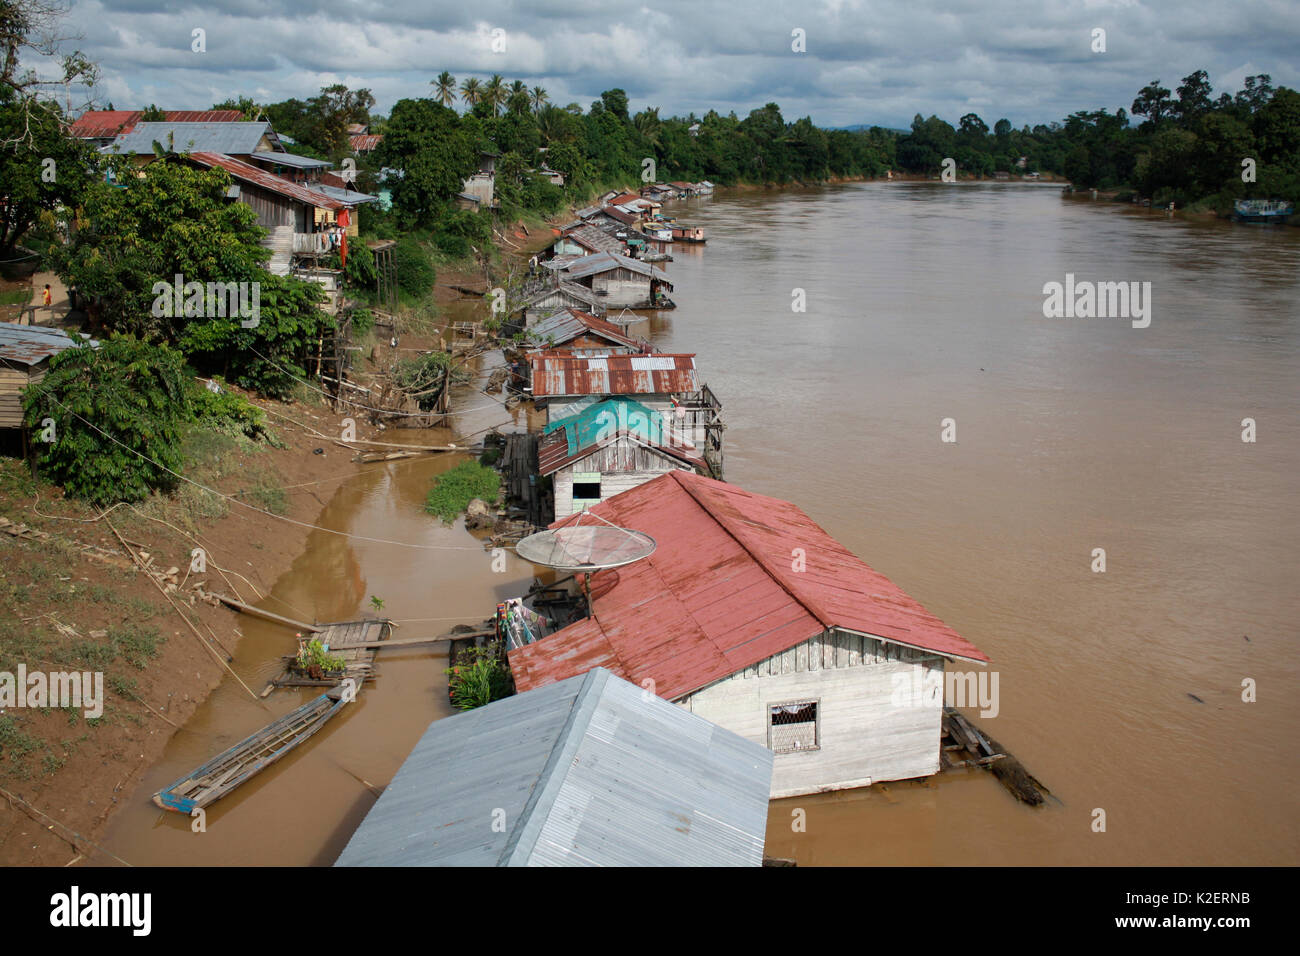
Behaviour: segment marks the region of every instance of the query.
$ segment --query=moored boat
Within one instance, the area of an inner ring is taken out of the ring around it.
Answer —
[[[1256,200],[1238,200],[1234,202],[1233,219],[1238,222],[1261,223],[1285,223],[1294,210],[1294,205],[1291,201],[1254,199]]]
[[[311,737],[352,698],[351,688],[340,686],[322,694],[263,728],[156,793],[152,799],[160,808],[186,814],[209,805],[228,793]]]

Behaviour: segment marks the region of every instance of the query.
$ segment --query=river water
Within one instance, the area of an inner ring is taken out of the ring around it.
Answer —
[[[708,232],[707,247],[675,247],[668,269],[679,307],[633,328],[665,351],[695,351],[704,378],[725,403],[727,480],[796,503],[855,553],[891,578],[990,656],[998,679],[998,715],[969,714],[1053,791],[1047,807],[1024,808],[983,771],[772,803],[767,852],[809,864],[1295,864],[1300,850],[1300,763],[1290,748],[1297,722],[1300,525],[1300,235],[1294,230],[1172,219],[1162,213],[1063,198],[1053,186],[874,183],[688,200],[671,211]],[[278,690],[263,706],[228,679],[205,703],[113,819],[104,845],[133,863],[330,863],[375,798],[357,777],[382,788],[430,721],[448,715],[443,656],[421,648],[383,652],[379,680],[318,737],[209,810],[206,834],[148,804],[150,793],[310,696]],[[337,530],[420,545],[420,550],[317,532],[264,606],[283,613],[335,621],[363,616],[375,594],[407,638],[482,619],[531,580],[535,569],[512,558],[502,574],[460,524],[447,528],[419,511],[431,477],[454,462],[445,457],[391,462],[339,485],[316,523]],[[1067,280],[1150,282],[1152,313],[1146,329],[1120,318],[1044,318],[1043,284]],[[239,673],[258,690],[294,643],[283,628],[244,617]],[[513,417],[468,389],[455,432],[464,434]],[[1243,418],[1255,420],[1256,442],[1242,442]],[[1255,682],[1255,702],[1243,701],[1243,681]],[[807,310],[791,310],[801,289]]]

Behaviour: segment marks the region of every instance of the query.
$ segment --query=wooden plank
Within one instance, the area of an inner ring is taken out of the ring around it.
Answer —
[[[218,600],[240,611],[253,614],[298,629],[320,634],[324,628],[294,620],[244,603],[235,599],[219,594],[213,594]]]

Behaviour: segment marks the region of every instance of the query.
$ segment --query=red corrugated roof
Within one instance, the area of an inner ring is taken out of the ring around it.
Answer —
[[[672,701],[786,650],[834,626],[953,658],[987,662],[987,656],[832,538],[795,505],[684,471],[673,471],[590,509],[607,521],[652,535],[658,549],[647,559],[591,576],[594,615],[508,654],[517,689],[522,692],[601,666],[636,684],[651,678],[657,694]],[[797,547],[805,552],[805,571],[794,572],[792,554]]]
[[[379,145],[383,138],[383,134],[354,134],[350,136],[350,145],[353,151],[358,152],[365,152],[374,150]]]
[[[562,352],[543,352],[530,355],[533,395],[537,398],[557,396],[678,394],[697,391],[694,354],[661,354],[610,355],[603,357],[582,357]]]
[[[86,111],[68,127],[70,135],[80,138],[99,138],[108,137],[131,131],[143,115],[143,111],[115,111]],[[207,111],[163,111],[166,122],[238,122],[243,120],[243,114],[237,110],[211,110]]]
[[[319,208],[334,210],[346,208],[346,204],[303,185],[291,182],[260,168],[221,153],[193,152],[186,157],[208,167],[220,167],[230,173],[234,178],[257,185],[270,191]]]

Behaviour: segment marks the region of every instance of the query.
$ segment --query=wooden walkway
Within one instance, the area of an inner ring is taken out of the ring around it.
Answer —
[[[292,667],[297,655],[284,655],[285,670],[269,683],[262,693],[263,698],[277,687],[313,686],[332,687],[349,678],[353,679],[358,690],[374,676],[374,657],[381,645],[390,639],[392,627],[388,620],[363,620],[323,625],[313,636],[328,648],[327,653],[344,660],[345,666],[342,676],[314,679],[295,671]]]

